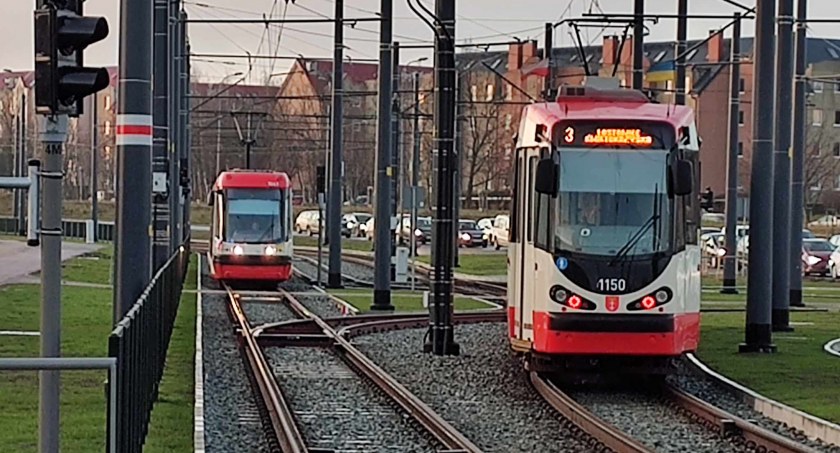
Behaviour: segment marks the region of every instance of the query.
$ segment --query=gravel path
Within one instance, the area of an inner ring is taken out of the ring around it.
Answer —
[[[670,406],[660,396],[612,390],[595,392],[572,391],[567,393],[601,419],[609,423],[658,452],[740,452],[748,450],[728,441],[718,434],[707,429],[703,425],[693,422]]]
[[[242,298],[241,304],[251,326],[255,327],[263,324],[281,322],[298,318],[294,314],[285,304],[280,301],[274,302],[256,302],[250,301],[246,298]]]
[[[833,453],[840,453],[840,446],[832,445],[810,439],[798,430],[788,427],[783,423],[771,419],[756,411],[726,389],[716,384],[711,380],[703,377],[692,375],[684,375],[671,378],[671,382],[675,383],[682,389],[716,406],[737,416],[753,422],[764,428],[821,451]]]
[[[456,338],[463,350],[460,357],[437,357],[422,353],[424,330],[416,329],[375,334],[354,339],[359,348],[486,452],[580,452],[593,451],[578,439],[572,437],[562,418],[553,411],[532,388],[520,362],[514,358],[507,345],[504,323],[456,326]]]
[[[204,295],[202,308],[204,387],[204,406],[206,451],[224,453],[235,451],[269,452],[270,448],[264,434],[257,404],[251,389],[226,309],[224,297],[215,295]]]
[[[269,348],[265,352],[290,406],[295,413],[305,440],[310,448],[321,448],[336,452],[435,452],[435,443],[404,414],[400,413],[377,389],[366,383],[331,352],[323,349],[290,347],[286,348]]]

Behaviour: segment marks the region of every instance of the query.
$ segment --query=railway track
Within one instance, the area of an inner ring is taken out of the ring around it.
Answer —
[[[278,298],[298,318],[256,327],[251,325],[242,304],[243,295],[226,286],[229,311],[236,327],[247,368],[263,408],[272,441],[279,450],[284,452],[299,452],[316,451],[317,446],[308,445],[306,437],[299,424],[306,415],[296,413],[283,391],[266,355],[265,349],[271,347],[314,347],[321,351],[329,351],[360,379],[373,385],[415,423],[436,445],[445,449],[469,452],[481,451],[476,446],[353,346],[345,336],[367,332],[421,325],[428,320],[426,315],[357,316],[340,319],[322,319],[291,293],[281,290],[277,293]],[[476,322],[502,319],[499,311],[456,316],[458,322]]]
[[[752,451],[786,453],[797,453],[816,452],[816,450],[775,433],[714,406],[670,384],[664,384],[652,395],[637,396],[649,409],[658,410],[657,405],[663,405],[683,416],[692,423],[697,424],[713,436],[724,439],[730,449],[725,450],[718,445],[714,451]],[[641,434],[641,430],[633,435],[624,431],[614,424],[598,415],[589,408],[598,404],[590,400],[587,405],[557,387],[549,378],[532,371],[529,376],[532,384],[539,394],[556,410],[589,436],[588,443],[599,449],[608,449],[616,452],[647,453],[661,450],[639,440],[643,437],[648,439],[651,434]],[[616,404],[621,404],[621,411],[630,410],[615,393],[605,393],[599,396]],[[616,418],[614,407],[610,407],[600,410]],[[630,417],[624,425],[638,423]]]

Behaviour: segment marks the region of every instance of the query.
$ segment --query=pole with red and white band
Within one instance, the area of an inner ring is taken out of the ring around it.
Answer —
[[[117,323],[132,306],[150,280],[151,270],[151,171],[153,134],[152,111],[152,65],[153,7],[152,0],[122,0],[117,118],[116,131],[117,159],[117,199],[114,283],[114,319]]]

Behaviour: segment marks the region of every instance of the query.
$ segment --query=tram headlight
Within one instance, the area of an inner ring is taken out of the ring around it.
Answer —
[[[235,245],[232,250],[234,255],[243,255],[244,253],[244,252],[243,248],[239,245]]]
[[[660,303],[661,304],[667,302],[669,298],[669,296],[668,292],[662,289],[656,291],[655,296],[654,294],[656,302]]]
[[[267,245],[264,250],[264,254],[267,256],[271,256],[275,255],[277,251],[276,247],[272,245]]]

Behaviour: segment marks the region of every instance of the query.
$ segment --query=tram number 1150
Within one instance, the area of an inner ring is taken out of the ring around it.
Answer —
[[[602,292],[620,292],[625,291],[626,287],[626,280],[622,278],[602,278],[597,280],[596,285],[597,289]]]

